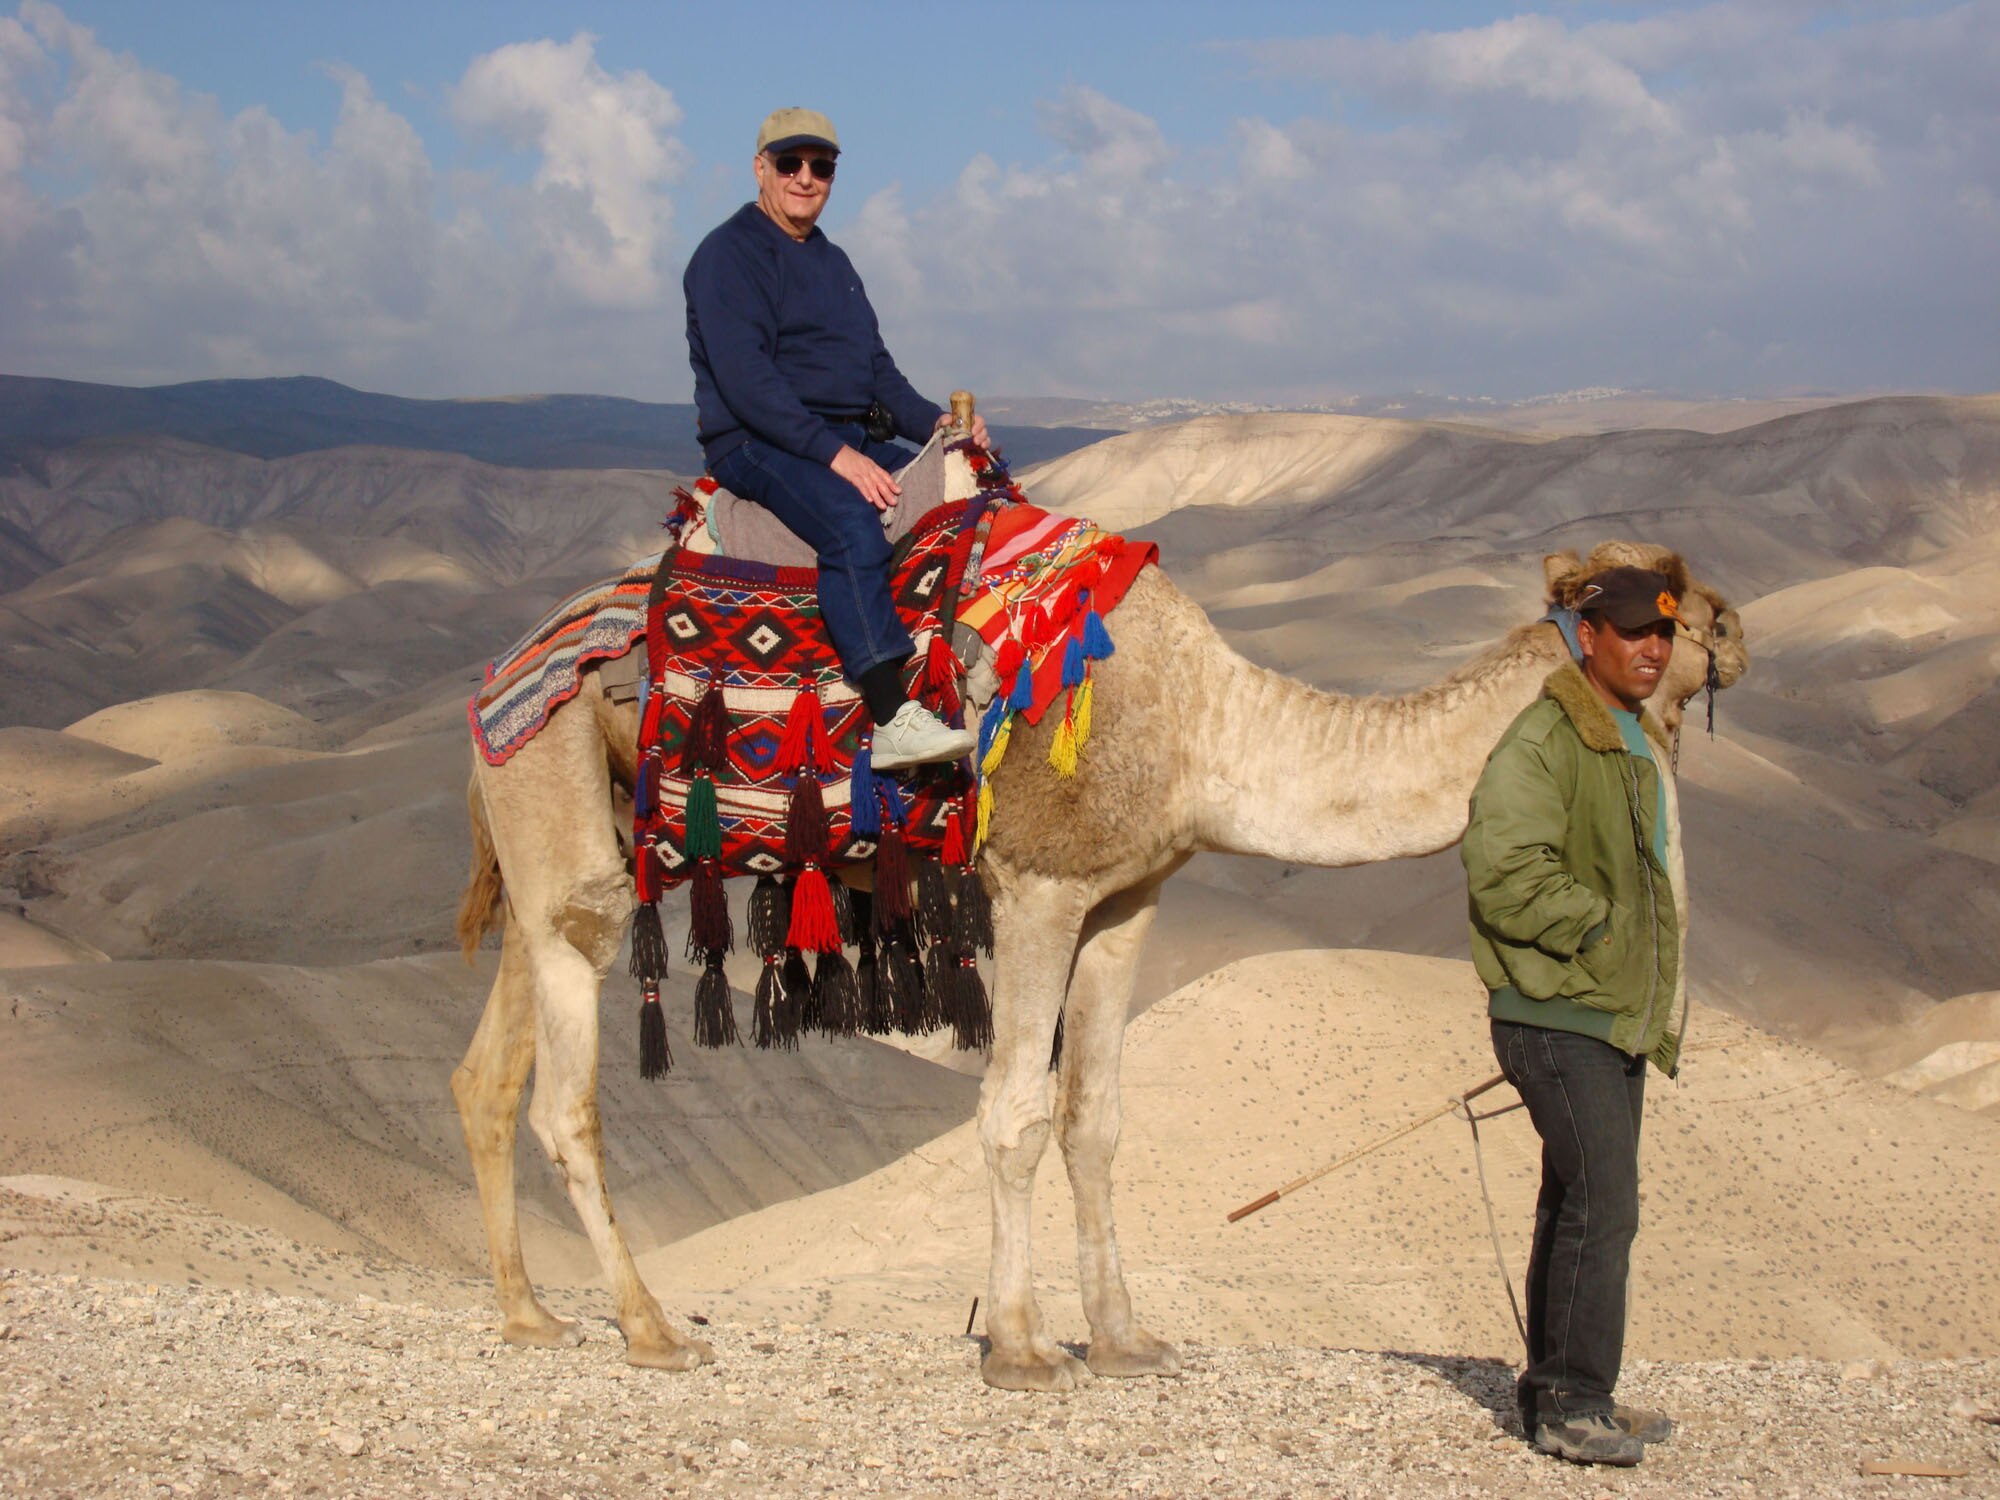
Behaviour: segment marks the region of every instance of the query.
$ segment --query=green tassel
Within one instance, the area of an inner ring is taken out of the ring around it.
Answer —
[[[686,808],[686,839],[683,852],[688,859],[720,858],[722,852],[720,823],[717,810],[715,786],[712,777],[704,773],[695,775],[689,790]]]

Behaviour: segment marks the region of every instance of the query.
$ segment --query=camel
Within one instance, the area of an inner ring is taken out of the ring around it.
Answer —
[[[1462,836],[1471,786],[1498,734],[1568,654],[1556,625],[1530,622],[1442,681],[1403,696],[1355,697],[1321,691],[1252,664],[1230,649],[1197,605],[1151,567],[1136,580],[1112,621],[1119,648],[1097,668],[1095,727],[1077,776],[1059,780],[1045,762],[1055,715],[1036,730],[1022,724],[994,779],[996,809],[978,865],[994,911],[993,1046],[978,1105],[978,1130],[989,1169],[993,1225],[982,1378],[1000,1388],[1062,1392],[1093,1376],[1174,1375],[1179,1353],[1137,1322],[1121,1269],[1112,1214],[1112,1165],[1120,1127],[1119,1060],[1138,954],[1166,879],[1199,850],[1261,855],[1292,863],[1337,866],[1437,852]],[[504,920],[499,969],[473,1042],[452,1081],[478,1183],[506,1341],[543,1346],[577,1344],[582,1334],[540,1304],[524,1270],[516,1215],[513,1146],[522,1090],[533,1067],[532,1126],[560,1172],[613,1291],[630,1364],[684,1371],[714,1358],[710,1347],[672,1327],[637,1273],[604,1184],[596,1085],[599,985],[617,956],[634,906],[615,809],[634,783],[636,714],[588,685],[501,767],[475,760],[468,796],[475,844],[459,929],[469,956],[491,925]],[[1082,1299],[1090,1334],[1085,1361],[1074,1359],[1045,1330],[1031,1282],[1031,1197],[1038,1164],[1053,1132],[1074,1189]],[[1689,581],[1681,634],[1654,702],[1669,730],[1710,676],[1727,686],[1748,666],[1739,621],[1712,590]],[[1680,569],[1679,560],[1655,545],[1607,542],[1584,564],[1568,553],[1544,561],[1551,599],[1571,598],[1585,573],[1623,562]],[[1052,1079],[1050,1059],[1059,1016],[1065,1040]]]

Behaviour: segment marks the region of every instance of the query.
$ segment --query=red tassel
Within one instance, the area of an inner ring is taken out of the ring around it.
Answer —
[[[657,853],[649,839],[635,850],[635,883],[637,900],[643,905],[658,902],[663,886],[664,872]]]
[[[928,649],[925,667],[925,684],[928,689],[937,690],[952,686],[959,675],[959,664],[947,641],[943,629],[933,633]]]
[[[828,852],[829,830],[820,785],[813,775],[803,772],[797,778],[789,805],[786,827],[786,859],[789,864],[805,865],[825,860]]]
[[[815,741],[824,739],[824,726],[820,703],[814,690],[808,688],[800,691],[789,710],[784,731],[774,762],[776,771],[787,775],[796,774],[810,766],[817,766],[819,754]]]
[[[1010,634],[1003,641],[998,650],[995,666],[996,674],[1004,688],[1012,683],[1018,673],[1026,654],[1021,640]]]
[[[947,867],[958,868],[966,862],[964,825],[965,814],[962,804],[949,815],[939,861]]]
[[[838,924],[826,875],[816,863],[807,863],[795,880],[792,891],[791,923],[787,935],[787,946],[804,951],[831,952],[841,948]]]
[[[656,687],[649,687],[646,707],[639,734],[638,749],[642,752],[653,749],[659,744],[667,697],[663,689]]]

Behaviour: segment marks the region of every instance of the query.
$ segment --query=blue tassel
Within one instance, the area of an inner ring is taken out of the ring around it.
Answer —
[[[1094,608],[1087,611],[1082,635],[1083,655],[1090,660],[1101,660],[1113,654],[1115,648],[1101,615]]]
[[[995,737],[1011,711],[1011,704],[1004,698],[996,698],[986,711],[980,724],[978,746],[978,764],[983,764]]]
[[[1007,702],[1009,708],[1017,710],[1029,710],[1034,706],[1034,692],[1031,662],[1025,660],[1018,672]]]
[[[635,822],[640,825],[650,822],[656,810],[657,768],[658,757],[657,752],[650,752],[640,758],[635,788]]]
[[[1072,634],[1065,646],[1061,678],[1061,685],[1072,688],[1082,684],[1085,674],[1085,654],[1082,639]]]
[[[864,745],[857,750],[851,766],[851,793],[850,826],[852,835],[873,840],[880,838],[881,823],[878,789],[882,783],[872,771],[872,757],[870,748]]]
[[[888,820],[896,826],[901,828],[908,820],[908,807],[902,790],[895,780],[887,778],[876,778],[876,785],[885,803]]]

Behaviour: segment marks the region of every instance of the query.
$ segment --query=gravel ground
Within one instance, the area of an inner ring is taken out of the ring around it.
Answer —
[[[1993,1495],[2000,1492],[2000,1360],[1643,1364],[1629,1370],[1621,1396],[1675,1412],[1683,1429],[1635,1471],[1585,1470],[1531,1453],[1512,1424],[1510,1369],[1490,1360],[1347,1350],[1189,1347],[1179,1380],[1096,1383],[1065,1397],[989,1392],[976,1378],[977,1341],[801,1326],[718,1323],[706,1329],[721,1362],[690,1376],[630,1370],[601,1300],[579,1293],[562,1311],[585,1316],[590,1341],[571,1352],[507,1348],[485,1311],[330,1300],[9,1270],[0,1273],[0,1372],[10,1401],[0,1432],[0,1492],[41,1496],[330,1495],[594,1496],[900,1494],[1043,1496],[1064,1485],[1094,1495]],[[1870,1460],[1965,1470],[1958,1479],[1867,1475]]]

